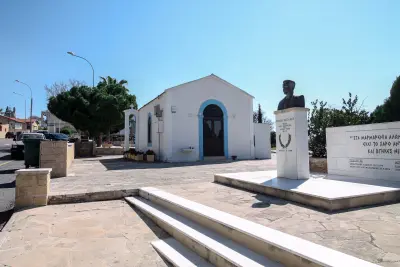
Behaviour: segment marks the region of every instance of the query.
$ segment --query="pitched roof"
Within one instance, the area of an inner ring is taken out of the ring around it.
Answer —
[[[174,86],[164,90],[163,92],[156,97],[145,104],[141,107],[140,106],[139,110],[143,108],[152,102],[157,99],[168,91],[184,85],[201,80],[207,78],[211,77],[217,79],[222,82],[241,91],[245,94],[253,98],[255,97],[251,95],[245,91],[234,85],[230,83],[225,80],[214,74],[210,74],[210,75],[197,79],[187,82]]]
[[[2,115],[0,115],[0,117],[4,118],[8,120],[21,123],[25,123],[25,121],[17,118],[13,118]]]
[[[30,119],[16,119],[23,123],[30,123]],[[32,117],[32,122],[36,122],[38,120],[33,118]]]

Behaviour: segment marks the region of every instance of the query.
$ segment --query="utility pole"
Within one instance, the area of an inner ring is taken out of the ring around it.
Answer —
[[[30,89],[31,97],[30,115],[30,120],[29,118],[30,124],[30,132],[32,132],[33,125],[32,124],[32,114],[33,102],[32,91],[31,87],[27,84],[18,80],[16,80],[14,81],[22,84],[23,84],[29,88]]]

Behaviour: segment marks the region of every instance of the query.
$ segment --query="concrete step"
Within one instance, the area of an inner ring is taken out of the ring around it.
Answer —
[[[126,197],[126,201],[134,206],[148,216],[163,229],[180,242],[200,256],[216,266],[222,266],[260,267],[262,266],[277,267],[281,265],[266,258],[233,241],[186,218],[177,214],[174,212],[152,202],[142,198],[132,197]]]
[[[192,251],[187,248],[175,239],[173,238],[166,238],[168,239],[154,241],[151,243],[155,250],[171,263],[174,267],[212,267],[212,265],[196,254]]]
[[[264,226],[244,219],[186,199],[180,197],[155,188],[148,187],[139,189],[139,195],[144,198],[192,221],[244,246],[253,251],[269,259],[287,266],[297,266],[301,267],[318,266],[333,266],[337,267],[348,266],[379,266],[354,257],[308,241]]]

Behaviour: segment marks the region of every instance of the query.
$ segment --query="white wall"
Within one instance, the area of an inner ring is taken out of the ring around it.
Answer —
[[[260,159],[270,159],[271,157],[271,152],[270,131],[270,125],[266,124],[258,123],[254,123],[254,135],[255,141],[254,139],[255,147],[255,158]]]
[[[161,123],[157,118],[154,113],[154,106],[160,104],[161,109],[165,109],[166,103],[165,94],[160,96],[149,104],[143,107],[139,111],[139,134],[139,149],[145,152],[149,149],[153,150],[156,154],[157,159],[166,160],[166,151],[164,150],[164,146],[166,142],[167,134],[163,130],[163,126],[169,122],[169,116],[163,116]],[[148,118],[150,112],[152,120],[152,142],[150,146],[148,143]],[[161,131],[161,133],[157,132]]]
[[[357,177],[400,181],[400,122],[393,122],[391,123],[383,123],[354,126],[327,128],[326,133],[327,145],[328,173],[333,174]]]
[[[172,117],[171,130],[172,144],[168,160],[173,161],[192,161],[199,160],[199,110],[202,103],[210,99],[215,99],[223,103],[228,113],[228,156],[236,155],[240,159],[249,159],[254,157],[253,135],[254,131],[252,119],[253,98],[242,91],[217,77],[213,76],[207,76],[205,78],[184,84],[171,89],[167,90],[168,106],[164,111],[164,115]],[[193,152],[189,154],[182,153],[181,149],[191,146],[195,148]],[[171,106],[174,106],[176,113],[171,113]]]

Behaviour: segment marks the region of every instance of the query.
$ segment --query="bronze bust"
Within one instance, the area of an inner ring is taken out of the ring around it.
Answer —
[[[293,96],[295,86],[295,82],[290,80],[287,80],[283,81],[283,91],[286,96],[285,97],[285,98],[280,101],[278,106],[278,110],[289,109],[287,108],[298,107],[305,107],[305,99],[303,95],[297,96]]]

